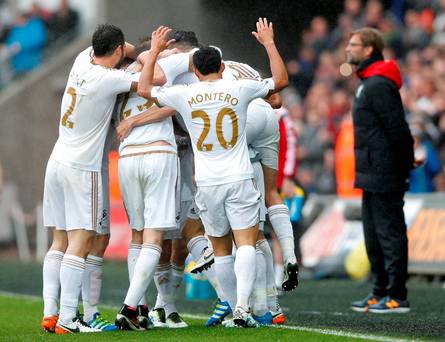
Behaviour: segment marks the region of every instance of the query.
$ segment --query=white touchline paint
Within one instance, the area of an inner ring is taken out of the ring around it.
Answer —
[[[272,325],[271,328],[280,329],[310,332],[326,335],[336,336],[341,337],[347,337],[366,340],[372,341],[387,342],[399,342],[420,341],[415,339],[403,339],[386,336],[356,333],[339,330],[329,329],[313,328],[301,326],[287,325]],[[36,301],[40,301],[43,299],[39,296],[18,294],[10,292],[0,291],[0,296],[26,299]],[[181,317],[187,318],[203,320],[207,320],[209,316],[193,314],[185,313],[181,313]],[[99,305],[104,308],[118,311],[120,307],[105,305]]]

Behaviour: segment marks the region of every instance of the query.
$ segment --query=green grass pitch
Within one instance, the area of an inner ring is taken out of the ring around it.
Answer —
[[[304,341],[326,341],[365,340],[390,341],[400,340],[426,340],[445,341],[445,289],[439,284],[429,284],[416,280],[411,280],[408,285],[412,312],[408,314],[379,315],[355,313],[349,309],[350,302],[367,294],[370,289],[370,284],[359,284],[346,280],[303,281],[297,290],[292,293],[279,297],[288,321],[285,328],[236,329],[218,328],[205,328],[203,325],[211,310],[212,301],[192,302],[181,298],[177,306],[191,328],[186,329],[155,329],[144,332],[122,332],[61,336],[44,333],[39,326],[42,315],[42,302],[39,298],[42,290],[41,264],[25,264],[9,261],[1,261],[0,266],[0,313],[0,341],[19,341],[82,340],[101,341],[116,340],[131,341],[152,339],[158,341],[172,340],[183,341],[203,339],[203,340],[279,341],[295,340]],[[104,279],[102,297],[103,308],[102,313],[108,320],[113,320],[129,284],[125,263],[107,262],[104,271]],[[149,303],[153,303],[155,294],[152,287],[148,293]]]

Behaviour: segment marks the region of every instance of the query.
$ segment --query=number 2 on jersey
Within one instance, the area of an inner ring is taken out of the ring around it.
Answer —
[[[217,116],[216,121],[216,130],[217,138],[219,143],[224,149],[228,149],[232,147],[236,144],[238,137],[238,120],[236,115],[233,109],[227,107],[220,110]],[[197,110],[192,112],[192,119],[198,118],[202,119],[204,123],[204,127],[201,133],[197,143],[197,147],[199,151],[213,151],[213,144],[207,143],[206,145],[204,142],[210,130],[211,123],[210,118],[206,112],[201,110]],[[232,125],[232,137],[229,143],[225,138],[222,129],[223,120],[226,115],[229,115]]]
[[[70,105],[65,113],[62,118],[61,124],[66,127],[71,129],[75,126],[73,122],[69,120],[69,117],[72,113],[74,109],[76,102],[77,96],[74,88],[70,86],[67,90],[67,95],[68,93],[71,97],[71,101]]]

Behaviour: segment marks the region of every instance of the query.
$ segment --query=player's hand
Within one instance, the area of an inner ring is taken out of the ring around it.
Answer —
[[[142,52],[137,56],[137,60],[140,64],[144,65],[146,62],[150,54],[150,51],[144,51]]]
[[[153,32],[151,36],[151,50],[154,51],[158,52],[158,53],[166,49],[169,45],[175,41],[174,39],[168,40],[168,35],[171,31],[172,30],[168,27],[164,26],[160,26],[159,28],[154,31]]]
[[[133,128],[132,120],[131,119],[128,119],[121,121],[117,127],[116,128],[117,138],[118,136],[119,141],[123,141],[129,135]]]
[[[252,33],[255,37],[262,45],[266,45],[274,42],[274,34],[272,24],[272,22],[268,23],[267,18],[263,18],[259,17],[257,24],[256,22],[257,32],[253,31]]]

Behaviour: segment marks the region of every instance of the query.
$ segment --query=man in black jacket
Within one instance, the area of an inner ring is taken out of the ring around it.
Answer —
[[[355,162],[356,168],[355,186],[363,189],[362,212],[366,249],[370,261],[374,287],[372,293],[362,300],[352,303],[352,310],[363,312],[409,312],[410,308],[407,299],[406,282],[407,278],[408,246],[403,208],[405,191],[408,186],[409,171],[413,168],[414,163],[413,140],[407,124],[399,92],[402,82],[400,71],[396,63],[390,60],[384,61],[382,54],[384,44],[379,31],[371,28],[363,28],[352,33],[346,50],[348,63],[357,65],[357,75],[362,81],[356,91],[353,109]]]

